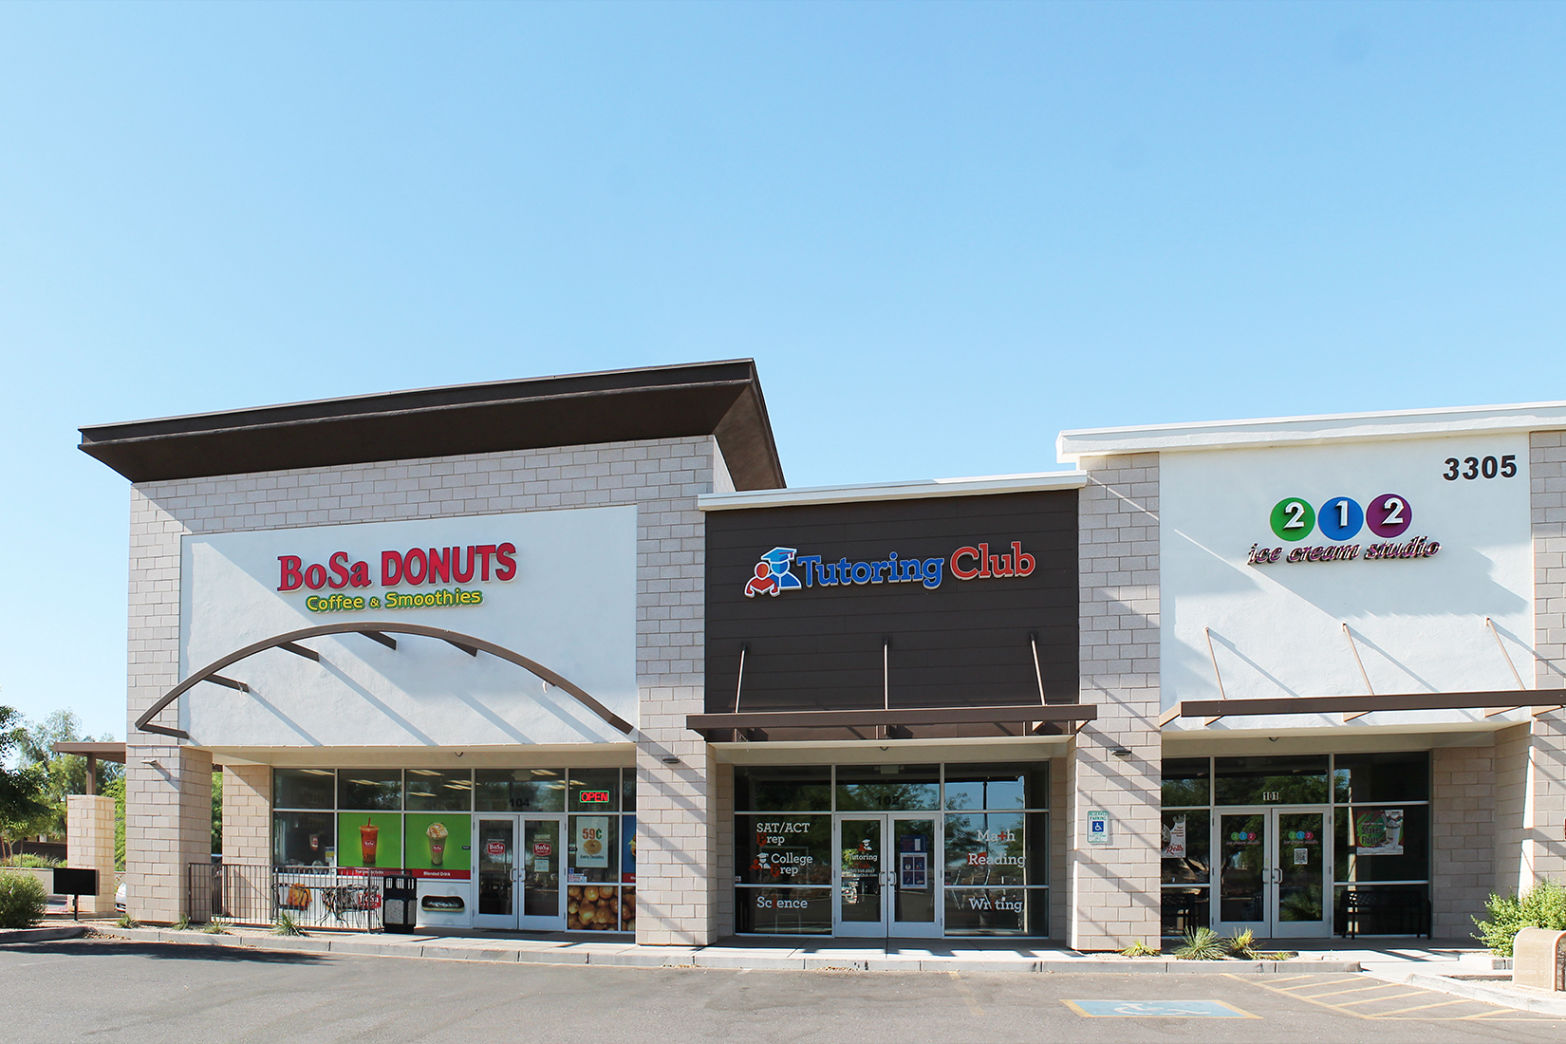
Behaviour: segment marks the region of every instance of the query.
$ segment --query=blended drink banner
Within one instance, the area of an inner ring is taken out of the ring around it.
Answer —
[[[338,866],[342,869],[358,868],[400,870],[402,866],[402,813],[387,813],[344,812],[338,814]]]
[[[407,813],[404,817],[405,848],[404,865],[412,875],[419,877],[467,880],[471,872],[471,815],[458,813]]]

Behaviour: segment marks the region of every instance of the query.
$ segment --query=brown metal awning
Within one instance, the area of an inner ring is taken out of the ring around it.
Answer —
[[[85,756],[87,762],[86,783],[86,795],[95,795],[97,790],[97,762],[105,761],[123,764],[126,760],[126,744],[122,742],[98,741],[68,741],[54,744],[52,748],[56,754]]]
[[[697,714],[687,716],[687,728],[702,734],[708,741],[785,739],[798,732],[814,738],[874,739],[879,738],[955,738],[982,735],[1034,735],[1076,730],[1097,717],[1096,705],[1058,704],[927,708],[865,708],[861,709]],[[841,735],[836,737],[822,734],[834,731]]]
[[[1509,710],[1528,705],[1526,701],[1535,696],[1548,700],[1566,695],[1566,690],[1501,690],[1470,692],[1263,698],[1180,701],[1158,719],[1161,726],[1180,718],[1204,718],[1209,723],[1222,717],[1321,714],[1339,713],[1356,715],[1392,711],[1453,710]]]
[[[165,708],[177,701],[182,694],[201,682],[213,683],[242,692],[251,691],[246,683],[220,675],[217,671],[262,652],[273,649],[284,649],[320,662],[319,653],[297,644],[311,638],[352,634],[362,635],[395,651],[398,645],[388,634],[421,636],[440,640],[474,657],[482,652],[522,667],[551,686],[561,689],[605,722],[625,734],[633,732],[633,726],[612,712],[579,686],[534,660],[484,639],[450,630],[409,623],[366,621],[321,625],[292,631],[270,637],[238,649],[198,670],[168,691],[136,720],[134,727],[141,731],[185,739],[190,739],[187,731],[154,723],[153,719]]]

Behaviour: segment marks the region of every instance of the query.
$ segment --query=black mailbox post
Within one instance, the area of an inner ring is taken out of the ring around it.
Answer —
[[[55,867],[53,877],[53,893],[73,896],[72,910],[74,919],[78,919],[79,895],[96,895],[98,891],[97,882],[98,870],[89,868],[77,868]]]
[[[415,877],[399,875],[388,875],[383,878],[383,898],[382,909],[384,930],[389,933],[410,934],[414,931],[417,917],[416,888]]]

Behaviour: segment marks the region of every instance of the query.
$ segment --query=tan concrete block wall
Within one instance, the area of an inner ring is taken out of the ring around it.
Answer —
[[[637,667],[642,709],[637,761],[639,769],[638,932],[644,942],[706,941],[717,928],[715,816],[706,800],[708,761],[702,740],[684,729],[684,715],[702,710],[704,646],[704,521],[694,504],[696,495],[731,486],[712,437],[692,437],[150,483],[132,489],[128,716],[132,720],[178,681],[180,535],[613,505],[634,505],[638,508]],[[145,761],[174,750],[173,740],[128,730],[128,794],[137,810],[127,828],[132,888],[146,892],[140,916],[155,920],[172,907],[177,842],[164,834],[178,825],[163,824],[139,804],[156,793]],[[160,720],[173,725],[172,709]]]
[[[1154,942],[1159,936],[1161,738],[1159,728],[1159,460],[1155,453],[1089,459],[1082,464],[1089,480],[1079,496],[1080,669],[1082,702],[1098,705],[1098,718],[1076,734],[1069,759],[1070,873],[1070,946],[1082,950],[1119,949],[1136,940]],[[1109,814],[1112,843],[1105,847],[1087,844],[1087,812],[1101,809]],[[1113,756],[1115,748],[1128,749],[1128,757]]]
[[[1530,433],[1530,502],[1535,574],[1535,685],[1540,688],[1566,688],[1566,431]],[[1525,889],[1544,877],[1558,881],[1566,877],[1566,711],[1557,710],[1534,717],[1531,728],[1519,885]]]
[[[1499,730],[1495,736],[1493,760],[1493,793],[1495,892],[1502,895],[1516,894],[1525,878],[1528,883],[1522,888],[1531,887],[1531,872],[1524,864],[1524,834],[1530,737],[1530,725],[1525,723]]]
[[[1495,802],[1494,747],[1436,748],[1432,753],[1432,820],[1431,859],[1432,937],[1463,938],[1473,932],[1472,916],[1484,914],[1484,904],[1495,883],[1495,823],[1491,813]]]
[[[78,908],[80,912],[106,916],[114,914],[117,877],[115,854],[115,802],[113,798],[101,795],[67,795],[67,866],[94,869],[98,872],[98,893],[94,896],[80,897]]]
[[[272,768],[264,765],[225,765],[223,772],[222,825],[223,857],[224,863],[256,863],[269,864],[271,860],[271,808]]]
[[[1049,930],[1051,939],[1064,943],[1070,932],[1069,902],[1071,893],[1070,882],[1070,864],[1072,809],[1070,759],[1058,757],[1050,760],[1049,795],[1049,844],[1048,881],[1050,886],[1049,901]]]
[[[186,883],[189,866],[211,864],[211,756],[205,752],[182,746],[128,745],[126,771],[126,861],[127,911],[134,919],[154,923],[171,923],[192,912],[188,902]]]

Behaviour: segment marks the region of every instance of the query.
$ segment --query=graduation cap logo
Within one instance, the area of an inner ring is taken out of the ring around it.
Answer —
[[[775,596],[782,591],[802,588],[802,582],[789,571],[796,554],[796,549],[777,547],[760,556],[756,565],[753,577],[746,584],[744,594],[748,597],[754,597],[759,594]]]

